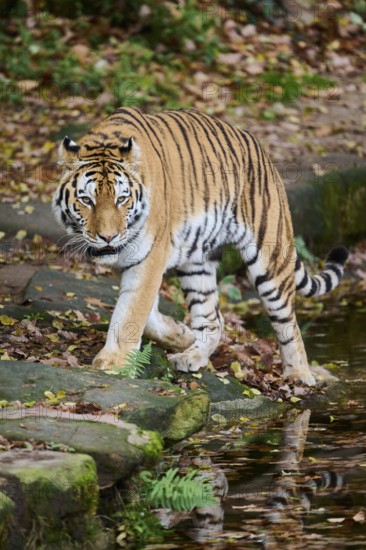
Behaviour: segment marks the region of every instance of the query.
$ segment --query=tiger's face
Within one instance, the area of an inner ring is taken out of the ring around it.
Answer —
[[[67,232],[75,235],[70,244],[75,246],[75,251],[87,254],[100,263],[115,263],[119,253],[138,232],[147,216],[147,204],[146,193],[139,174],[137,158],[138,149],[132,138],[118,152],[90,158],[78,154],[80,147],[67,136],[61,145],[61,161],[65,168],[60,184],[53,198],[53,208],[57,218],[66,228]]]

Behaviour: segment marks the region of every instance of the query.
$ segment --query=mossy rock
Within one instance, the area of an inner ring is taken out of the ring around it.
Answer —
[[[351,243],[364,235],[366,231],[366,219],[365,215],[366,207],[366,166],[342,171],[334,171],[307,183],[292,186],[287,189],[290,207],[292,215],[295,234],[302,235],[306,242],[321,248],[330,248],[336,243]],[[314,251],[319,255],[325,251]]]
[[[10,530],[13,519],[15,504],[5,493],[0,491],[0,548],[6,548],[6,544],[9,538]],[[3,481],[1,483],[3,486]]]
[[[99,404],[104,411],[119,405],[125,405],[121,413],[122,420],[132,422],[144,429],[157,431],[163,438],[176,441],[188,437],[203,427],[207,418],[210,400],[208,394],[202,391],[184,391],[167,381],[138,379],[132,380],[84,369],[67,369],[34,363],[11,361],[0,361],[0,398],[8,401],[19,400],[23,403],[31,401],[47,401],[43,392],[50,390],[54,391],[63,390],[66,394],[66,400],[73,401],[81,400]],[[12,410],[6,409],[7,418],[11,418]]]
[[[11,440],[28,440],[33,439],[51,444],[62,445],[77,452],[89,454],[95,461],[97,465],[98,481],[101,486],[108,486],[119,480],[126,478],[136,467],[148,465],[160,458],[163,447],[161,436],[156,432],[144,431],[135,426],[116,419],[115,425],[101,421],[97,416],[94,421],[73,420],[71,413],[69,418],[51,416],[51,410],[47,417],[47,410],[42,412],[37,416],[35,410],[32,416],[22,418],[21,422],[17,419],[6,418],[0,421],[0,434]]]
[[[223,379],[208,371],[204,371],[201,378],[195,380],[201,388],[209,394],[211,402],[208,420],[210,424],[236,422],[242,417],[253,419],[268,418],[268,419],[280,417],[289,407],[289,404],[275,402],[264,396],[260,395],[253,397],[249,397],[243,394],[244,388],[239,381],[232,377],[228,376]]]
[[[13,520],[6,544],[0,548],[24,548],[30,531],[35,529],[37,541],[55,542],[66,537],[74,541],[92,540],[100,530],[100,523],[95,517],[98,499],[98,490],[96,466],[94,461],[90,456],[78,454],[59,453],[50,451],[31,451],[22,449],[3,452],[0,456],[0,477],[2,481],[2,489],[9,501],[15,503]],[[8,503],[8,511],[12,507]]]

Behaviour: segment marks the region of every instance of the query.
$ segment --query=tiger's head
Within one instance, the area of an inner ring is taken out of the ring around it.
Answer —
[[[90,147],[86,144],[79,145],[66,136],[59,147],[60,163],[63,169],[60,184],[53,198],[53,210],[59,222],[65,226],[67,232],[75,236],[70,242],[76,251],[88,254],[100,263],[115,263],[119,253],[140,230],[146,219],[148,211],[147,195],[140,169],[140,150],[133,137],[126,140],[125,145],[107,144]]]

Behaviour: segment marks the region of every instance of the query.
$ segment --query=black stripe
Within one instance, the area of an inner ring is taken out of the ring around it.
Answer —
[[[313,278],[312,276],[311,281],[311,286],[310,293],[308,295],[310,296],[316,294],[318,290],[319,286],[317,281],[314,276]]]
[[[194,240],[187,254],[188,258],[192,255],[192,254],[197,248],[197,244],[201,231],[201,227],[198,227],[198,228],[195,235]]]
[[[307,272],[305,271],[302,281],[296,286],[296,290],[300,290],[306,286],[307,285],[310,278]]]
[[[198,271],[185,271],[177,269],[176,272],[179,277],[183,277],[199,275],[204,275],[208,276],[213,274],[203,269]]]
[[[291,316],[283,318],[280,318],[276,315],[269,315],[269,319],[273,322],[277,322],[282,324],[291,322],[293,319]]]
[[[255,280],[255,285],[257,289],[262,283],[268,282],[268,274],[264,274],[264,275],[257,276]]]
[[[326,264],[326,269],[329,270],[333,271],[338,277],[340,280],[342,277],[342,271],[337,265],[328,263],[330,264]]]
[[[190,301],[188,305],[189,309],[190,309],[195,305],[202,305],[207,303],[207,300],[196,299],[196,298]]]
[[[326,288],[326,292],[329,292],[332,288],[332,281],[331,276],[329,273],[323,272],[322,275],[323,279],[325,282]]]
[[[208,296],[213,294],[216,293],[216,289],[212,290],[203,291],[194,289],[192,288],[186,288],[182,287],[182,289],[185,294],[194,293],[205,296]]]

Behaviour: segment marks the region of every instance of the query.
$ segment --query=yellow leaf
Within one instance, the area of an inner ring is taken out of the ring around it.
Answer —
[[[19,229],[15,236],[16,239],[21,241],[22,240],[27,236],[27,231],[23,230],[25,229]]]
[[[290,397],[290,402],[295,403],[299,402],[300,400],[300,398],[293,396]]]
[[[63,328],[63,324],[61,320],[55,319],[52,322],[52,326],[57,329],[61,329]]]
[[[54,393],[50,391],[45,391],[44,394],[48,399],[54,399],[56,397]]]
[[[61,399],[65,398],[66,394],[65,391],[61,390],[59,390],[58,392],[57,390],[56,397],[57,399]]]
[[[71,298],[75,297],[76,295],[76,293],[74,292],[67,292],[65,293],[66,297]]]
[[[55,334],[49,334],[45,335],[46,338],[50,340],[50,341],[54,343],[59,342],[59,339],[57,335]]]
[[[226,418],[222,415],[218,413],[214,413],[216,414],[211,415],[211,419],[215,422],[222,423],[226,423]]]
[[[308,460],[312,462],[318,462],[318,460],[316,458],[312,457],[308,457]]]
[[[34,235],[32,240],[33,244],[40,244],[44,241],[43,240],[42,236],[41,236],[37,234]]]
[[[247,417],[245,417],[243,416],[238,419],[242,422],[248,422],[251,420]]]
[[[34,286],[34,289],[41,292],[42,290],[43,292],[43,287],[39,285],[35,285],[37,286]]]
[[[251,393],[254,395],[261,395],[261,391],[259,389],[255,388],[251,388]]]
[[[34,206],[28,205],[27,205],[24,210],[26,212],[24,213],[31,214],[32,214],[34,210]]]
[[[195,378],[200,379],[202,378],[202,374],[200,373],[194,373],[191,375]]]
[[[55,145],[54,143],[55,142],[47,141],[43,144],[42,148],[47,152],[53,149],[54,149]]]
[[[19,321],[15,320],[17,319],[12,318],[7,315],[1,315],[0,318],[0,324],[4,325],[5,326],[12,326]]]
[[[2,354],[0,359],[3,360],[14,360],[13,358],[9,356],[8,352],[6,352]]]
[[[10,403],[6,400],[0,400],[0,408],[4,408],[8,406],[9,404]]]
[[[0,241],[6,234],[6,233],[2,231],[0,231]]]

